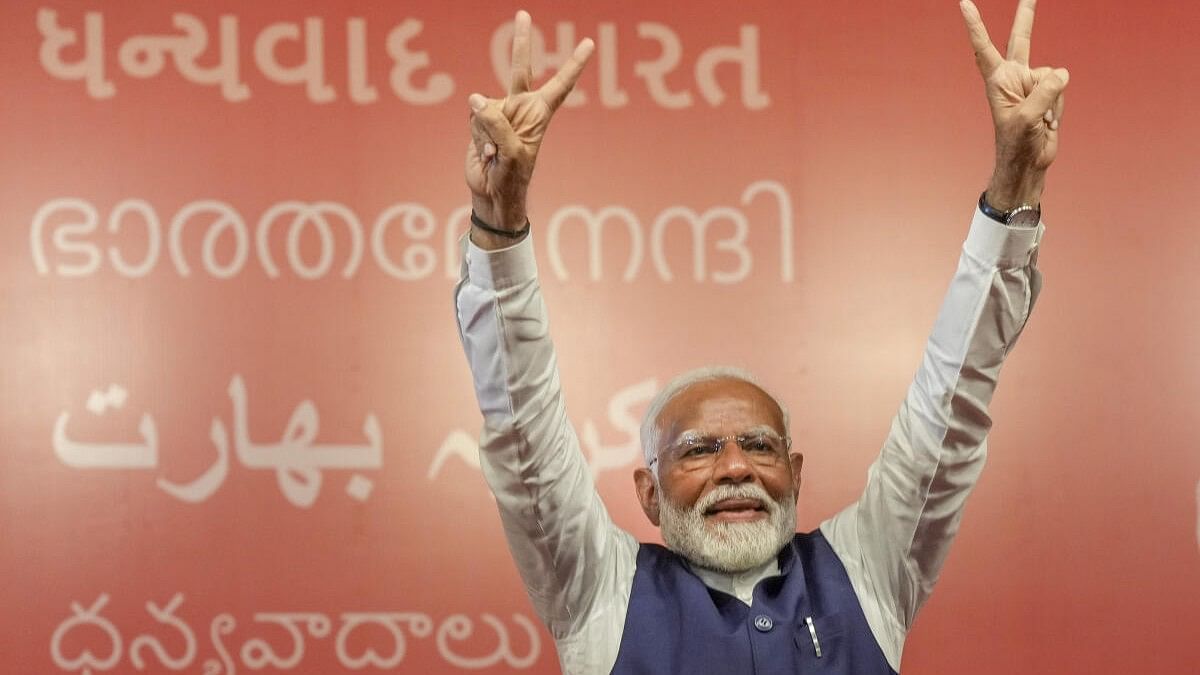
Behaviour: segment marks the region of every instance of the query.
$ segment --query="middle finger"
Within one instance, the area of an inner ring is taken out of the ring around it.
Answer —
[[[531,17],[526,11],[519,10],[513,24],[514,28],[511,61],[510,84],[509,95],[516,95],[530,91],[532,77],[530,60],[531,42]]]
[[[1036,0],[1021,0],[1016,13],[1008,46],[1007,58],[1022,65],[1028,65],[1030,56],[1031,36],[1033,28]]]

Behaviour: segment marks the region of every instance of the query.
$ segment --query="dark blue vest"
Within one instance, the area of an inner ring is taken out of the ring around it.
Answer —
[[[779,556],[781,575],[764,579],[755,586],[753,607],[749,607],[735,597],[706,587],[678,555],[659,545],[641,544],[618,658],[612,672],[616,674],[729,674],[792,675],[808,673],[859,675],[894,675],[870,629],[842,563],[819,531],[797,535]]]

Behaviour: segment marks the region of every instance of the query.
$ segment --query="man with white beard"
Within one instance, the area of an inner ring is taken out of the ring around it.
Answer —
[[[1043,231],[1038,207],[1047,170],[1056,154],[1067,71],[1028,66],[1035,0],[1020,0],[1006,58],[993,47],[975,5],[962,0],[961,7],[992,111],[997,160],[990,184],[980,196],[953,280],[928,342],[923,361],[858,500],[808,534],[794,532],[803,455],[791,447],[786,409],[748,374],[734,369],[709,368],[687,373],[670,383],[649,406],[641,433],[646,465],[634,471],[637,498],[650,521],[660,527],[666,547],[639,543],[613,523],[596,491],[565,410],[530,238],[525,199],[536,157],[551,117],[571,91],[594,47],[585,39],[556,75],[540,89],[532,89],[529,15],[519,11],[515,22],[510,90],[502,100],[474,94],[465,174],[472,197],[472,225],[455,299],[458,323],[484,421],[480,444],[482,470],[496,497],[507,538],[534,607],[554,637],[563,671],[570,673],[897,673],[907,632],[934,585],[960,521],[966,497],[982,469],[990,420],[987,410],[1003,362],[1025,325],[1041,284],[1035,256]]]
[[[635,472],[635,483],[647,517],[659,527],[666,546],[682,556],[703,576],[709,570],[727,574],[742,574],[771,562],[796,534],[796,499],[802,454],[789,454],[789,442],[783,430],[789,427],[783,407],[757,384],[750,372],[730,367],[707,367],[685,373],[672,380],[652,401],[643,419],[642,438],[646,467]],[[713,483],[713,488],[689,506],[665,492],[657,472],[664,453],[673,468],[672,493],[685,492],[691,475]],[[741,435],[723,441],[699,420],[723,420]],[[723,454],[726,460],[738,457],[734,452],[725,452],[724,443],[736,442],[740,454],[752,461],[743,463],[716,460]],[[664,451],[656,452],[664,437],[673,440]],[[751,466],[757,469],[758,481],[748,481]],[[771,495],[764,485],[777,485],[779,494]],[[688,418],[688,412],[700,413]]]

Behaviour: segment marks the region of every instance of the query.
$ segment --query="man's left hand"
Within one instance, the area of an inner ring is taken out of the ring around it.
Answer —
[[[960,6],[975,53],[977,64],[985,82],[986,93],[995,127],[996,165],[987,192],[987,203],[1000,210],[1009,210],[1023,204],[1036,205],[1040,202],[1047,170],[1056,157],[1064,102],[1063,93],[1070,76],[1066,68],[1030,67],[1029,56],[1036,0],[1020,0],[1013,26],[1006,57],[1002,57],[991,41],[978,10],[971,0],[961,0]]]

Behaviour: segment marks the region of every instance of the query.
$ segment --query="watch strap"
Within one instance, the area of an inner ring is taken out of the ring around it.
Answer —
[[[992,219],[1002,224],[1007,225],[1013,214],[1018,211],[1031,210],[1036,212],[1040,218],[1041,212],[1040,205],[1038,206],[1023,204],[1009,211],[1002,211],[991,206],[986,199],[986,190],[979,196],[978,206],[981,212]]]

